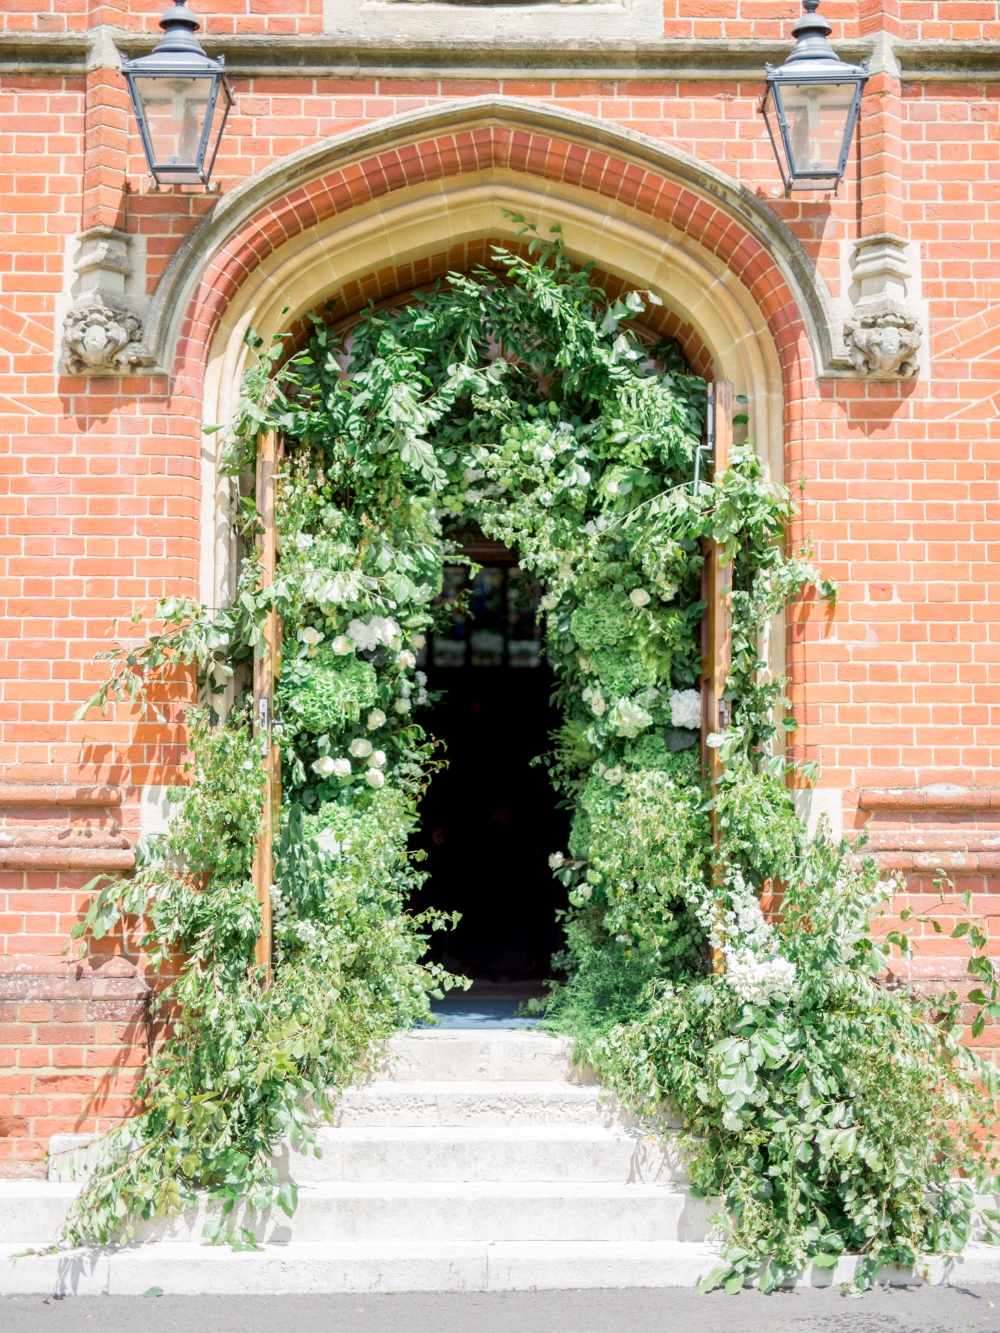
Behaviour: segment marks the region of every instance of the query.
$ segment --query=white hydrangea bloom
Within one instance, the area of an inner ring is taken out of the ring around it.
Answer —
[[[349,751],[352,756],[359,759],[366,758],[372,754],[373,748],[371,740],[361,737],[353,739],[349,747]]]
[[[702,700],[700,691],[693,689],[682,690],[674,690],[670,697],[671,723],[674,727],[695,730],[700,729],[702,716]]]
[[[312,534],[304,533],[298,533],[294,538],[294,543],[297,549],[302,552],[309,550],[314,545],[314,538]]]

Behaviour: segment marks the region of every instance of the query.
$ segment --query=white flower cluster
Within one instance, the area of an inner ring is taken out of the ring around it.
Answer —
[[[785,1002],[794,997],[797,966],[781,955],[779,937],[764,918],[758,899],[739,871],[726,875],[726,897],[728,902],[721,912],[710,893],[697,909],[697,914],[708,935],[711,946],[722,951],[725,966],[724,980],[744,1003],[765,1006],[775,1000]]]
[[[702,714],[702,700],[700,692],[694,688],[682,691],[674,690],[670,695],[671,723],[673,727],[694,730],[699,730],[701,726]]]
[[[732,987],[743,1002],[765,1007],[773,1000],[787,1001],[793,992],[796,979],[796,965],[778,954],[770,958],[761,959],[747,949],[726,949],[724,953],[726,960],[726,982]]]
[[[388,646],[402,638],[400,627],[392,617],[371,616],[367,622],[356,618],[351,620],[347,628],[347,635],[357,651],[373,651],[381,644]]]
[[[600,718],[605,712],[607,708],[607,704],[599,688],[593,686],[589,686],[584,689],[582,697],[589,705],[591,710],[595,717]]]
[[[356,737],[348,747],[350,755],[356,760],[365,762],[363,778],[372,787],[377,789],[383,786],[385,781],[385,774],[381,771],[387,763],[387,756],[383,750],[374,748],[371,741],[364,737]],[[334,776],[341,778],[348,778],[352,776],[351,760],[345,757],[333,758],[329,756],[323,756],[312,764],[313,771],[323,778]],[[379,710],[375,710],[369,716],[369,726],[375,716],[381,719],[379,725],[385,721],[385,715]]]

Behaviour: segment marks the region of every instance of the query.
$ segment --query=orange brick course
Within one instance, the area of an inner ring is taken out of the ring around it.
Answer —
[[[764,312],[782,361],[787,482],[806,486],[794,540],[810,540],[823,571],[841,584],[835,612],[807,600],[791,616],[787,655],[799,728],[794,757],[820,760],[824,785],[844,791],[846,830],[868,829],[883,863],[906,874],[910,902],[922,910],[939,902],[934,878],[951,872],[991,930],[1000,882],[1000,492],[1000,82],[910,82],[880,75],[868,84],[859,145],[838,195],[804,194],[786,202],[756,108],[761,80],[332,77],[234,77],[235,104],[215,172],[222,194],[298,150],[401,113],[490,92],[555,105],[657,138],[722,171],[768,204],[800,241],[835,297],[840,296],[845,254],[857,238],[895,230],[918,249],[931,372],[914,381],[817,380],[802,320],[780,267],[736,217],[646,170],[564,139],[497,128],[430,136],[322,176],[258,213],[215,254],[188,309],[173,377],[76,378],[56,374],[59,322],[77,235],[93,225],[118,226],[142,242],[149,292],[216,197],[185,187],[152,192],[121,80],[104,68],[85,74],[4,74],[0,80],[0,778],[0,1079],[0,1173],[41,1173],[50,1134],[97,1130],[125,1113],[146,1048],[149,980],[130,940],[112,940],[91,965],[62,954],[96,868],[127,868],[137,831],[140,788],[181,779],[183,690],[174,691],[164,723],[144,722],[120,706],[76,723],[72,714],[99,681],[110,622],[169,593],[198,595],[201,399],[207,345],[229,300],[273,248],[307,227],[421,180],[450,180],[492,166],[556,184],[568,183],[682,229],[724,260]],[[997,4],[823,0],[836,37],[851,42],[880,31],[909,43],[992,41],[1000,35]],[[800,5],[749,0],[665,0],[664,37],[687,40],[786,41]],[[152,34],[162,0],[8,2],[0,22],[18,34],[83,33],[101,23]],[[192,0],[210,35],[261,33],[287,39],[322,33],[321,0]],[[912,973],[926,985],[948,986],[965,968],[959,948],[925,927]],[[956,809],[911,796],[868,800],[861,793],[942,789],[966,792]],[[356,297],[432,277],[432,273],[373,275]],[[695,365],[706,368],[704,347],[673,322]]]

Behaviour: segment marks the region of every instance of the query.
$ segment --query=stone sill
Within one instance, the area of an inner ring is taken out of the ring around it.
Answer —
[[[861,792],[858,803],[860,809],[873,812],[908,812],[933,811],[971,814],[986,811],[1000,811],[1000,789],[965,788],[942,786],[941,787],[898,789],[866,789]]]
[[[70,807],[119,807],[122,803],[122,792],[120,788],[107,786],[86,786],[63,784],[0,784],[0,808],[29,806],[65,808]]]

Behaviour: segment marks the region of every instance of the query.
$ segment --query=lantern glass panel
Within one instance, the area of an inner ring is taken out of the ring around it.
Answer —
[[[847,126],[857,87],[856,80],[848,83],[828,84],[809,83],[780,85],[780,96],[788,129],[788,140],[793,169],[796,173],[817,172],[839,176]]]
[[[199,159],[204,126],[215,77],[161,77],[137,76],[135,80],[136,93],[142,104],[156,168],[174,183],[200,184],[204,180]],[[217,132],[221,132],[220,102],[224,100],[217,97],[214,120],[220,118]]]

